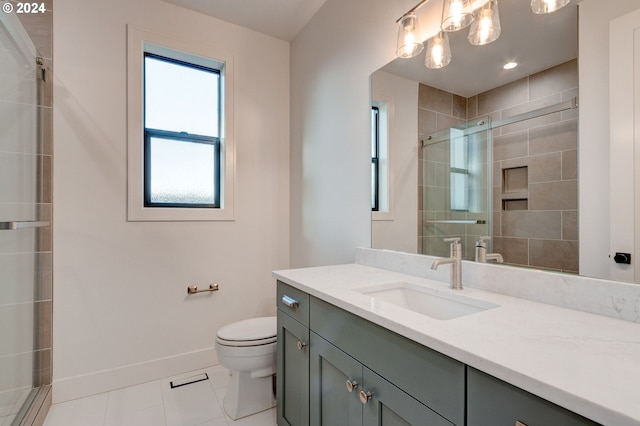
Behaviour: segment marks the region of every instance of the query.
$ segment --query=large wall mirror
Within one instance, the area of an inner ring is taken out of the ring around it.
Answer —
[[[580,229],[580,206],[586,204],[579,198],[591,195],[581,186],[578,93],[581,85],[595,83],[578,80],[578,2],[574,0],[567,6],[551,14],[533,14],[528,1],[502,0],[499,4],[501,36],[486,46],[472,46],[467,39],[468,30],[448,34],[452,58],[451,63],[439,70],[425,67],[425,52],[411,59],[398,58],[371,75],[372,120],[372,247],[447,257],[449,248],[442,238],[461,237],[465,259],[474,260],[477,238],[486,236],[487,251],[501,254],[505,264],[575,274],[585,274],[581,264],[586,262],[580,251],[585,229]],[[585,272],[592,277],[623,279],[619,276]],[[519,65],[511,69],[502,68],[509,61]],[[603,117],[603,125],[608,125],[608,117]]]

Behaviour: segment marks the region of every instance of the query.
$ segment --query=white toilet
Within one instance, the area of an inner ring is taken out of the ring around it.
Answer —
[[[276,403],[274,392],[274,377],[276,370],[276,353],[277,321],[275,316],[249,319],[229,324],[219,329],[216,338],[216,352],[220,364],[230,370],[230,379],[227,392],[223,402],[224,411],[234,420],[274,407]]]

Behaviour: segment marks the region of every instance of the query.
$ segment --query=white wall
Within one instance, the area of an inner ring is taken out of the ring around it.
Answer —
[[[294,267],[352,262],[354,257],[353,249],[357,246],[371,246],[370,176],[370,108],[369,75],[394,58],[397,32],[395,20],[415,4],[413,0],[390,1],[386,0],[328,0],[291,44],[291,207],[291,263]]]
[[[289,43],[155,0],[57,0],[54,27],[55,71],[54,94],[54,220],[54,402],[73,398],[216,364],[214,345],[216,329],[227,323],[249,317],[275,314],[275,284],[270,271],[289,266]],[[127,222],[126,55],[126,23],[188,42],[210,45],[235,55],[236,220],[231,222]],[[192,283],[202,287],[214,281],[220,284],[220,292],[187,296],[186,287]]]
[[[579,185],[580,274],[593,277],[610,278],[612,261],[609,257],[610,252],[616,250],[610,243],[610,190],[617,188],[610,181],[609,155],[610,151],[609,100],[609,21],[638,8],[638,0],[618,0],[605,2],[598,0],[583,0],[579,5],[579,83],[579,137],[580,145],[578,162],[580,186]]]
[[[388,108],[389,184],[390,208],[388,213],[376,212],[372,213],[371,247],[388,249],[417,254],[418,242],[418,193],[417,189],[419,164],[418,123],[418,83],[383,71],[375,71],[371,78],[371,95],[373,99],[387,104]]]

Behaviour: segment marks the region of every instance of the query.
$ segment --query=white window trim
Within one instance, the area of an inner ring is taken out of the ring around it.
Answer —
[[[128,221],[233,221],[235,208],[235,152],[233,119],[234,103],[233,89],[234,77],[233,56],[228,53],[208,46],[176,40],[169,37],[147,31],[128,25],[127,30],[128,46],[127,50],[128,154]],[[221,184],[221,208],[192,208],[144,207],[144,147],[143,58],[145,50],[160,53],[162,49],[182,52],[224,64],[221,71],[223,104],[221,110]]]

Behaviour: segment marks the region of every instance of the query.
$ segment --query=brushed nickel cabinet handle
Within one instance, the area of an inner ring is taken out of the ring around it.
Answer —
[[[282,303],[292,309],[297,309],[299,306],[299,302],[289,296],[285,295],[283,295],[282,299]]]
[[[359,392],[359,396],[360,400],[363,405],[367,404],[372,397],[372,396],[371,392],[366,391],[366,392],[363,390]]]
[[[296,345],[298,350],[303,350],[307,345],[307,343],[306,342],[298,341]]]
[[[353,380],[347,380],[346,383],[346,387],[349,393],[352,393],[356,388],[357,390],[358,385],[357,381]]]

